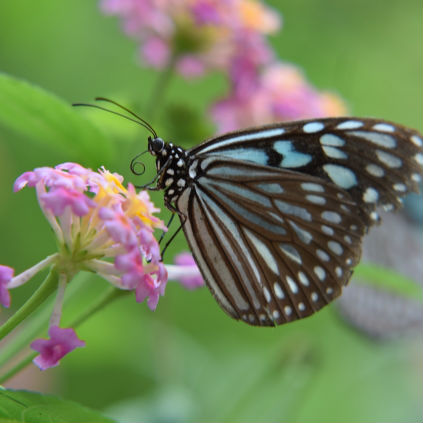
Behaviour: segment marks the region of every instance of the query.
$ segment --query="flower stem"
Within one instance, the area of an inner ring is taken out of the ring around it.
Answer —
[[[146,112],[151,120],[152,119],[159,107],[163,104],[165,92],[169,86],[171,80],[174,73],[177,57],[175,54],[170,59],[166,67],[160,74],[156,82],[147,104],[147,108]]]
[[[39,307],[50,295],[56,288],[58,283],[58,274],[56,269],[54,266],[50,271],[46,278],[32,296],[24,303],[22,307],[13,314],[0,328],[0,339],[3,339],[7,335],[20,323]]]
[[[75,318],[67,326],[76,328],[83,323],[90,317],[97,312],[115,300],[126,295],[130,294],[132,291],[121,290],[114,287],[110,287],[98,300],[91,305],[91,307],[84,310]],[[3,383],[16,374],[32,362],[32,360],[36,357],[38,353],[31,352],[3,375],[0,378],[0,384]]]

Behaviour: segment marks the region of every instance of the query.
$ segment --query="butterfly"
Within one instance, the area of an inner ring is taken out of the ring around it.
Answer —
[[[148,151],[156,157],[157,179],[156,189],[164,190],[164,204],[179,215],[184,233],[194,257],[208,287],[223,310],[232,317],[257,326],[274,326],[309,316],[337,298],[351,277],[353,268],[360,259],[362,238],[371,226],[379,222],[378,205],[389,211],[401,206],[401,198],[409,192],[418,190],[423,164],[423,138],[415,131],[387,121],[347,117],[296,121],[238,131],[213,138],[189,150],[165,142],[155,134],[148,139]]]
[[[212,138],[188,150],[161,139],[148,123],[125,108],[153,134],[148,139],[148,150],[156,159],[156,185],[151,189],[164,191],[164,202],[167,208],[179,215],[183,231],[206,284],[221,307],[229,316],[255,326],[274,326],[294,321],[311,315],[337,298],[350,279],[355,265],[360,261],[362,239],[372,225],[379,223],[378,206],[388,211],[398,209],[405,195],[418,189],[423,168],[423,137],[416,131],[388,121],[364,118],[342,117],[286,122],[233,132]]]

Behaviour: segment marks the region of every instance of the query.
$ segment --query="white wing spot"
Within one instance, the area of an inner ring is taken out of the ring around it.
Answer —
[[[405,192],[407,189],[406,185],[401,183],[397,183],[393,185],[394,190],[400,192]]]
[[[170,175],[174,175],[174,173],[175,173],[173,169],[169,168],[166,173]]]
[[[183,167],[184,165],[184,161],[181,159],[175,164],[179,167]]]
[[[182,187],[184,187],[186,185],[186,181],[183,179],[179,179],[177,182],[177,186]]]
[[[189,169],[189,175],[193,180],[197,176],[197,172],[198,160],[195,160],[192,164]]]
[[[166,178],[165,185],[166,186],[170,186],[173,182],[173,178],[168,178],[167,180]]]
[[[285,191],[284,190],[280,184],[274,183],[260,183],[256,185],[257,187],[258,188],[264,192],[272,194],[281,194]]]
[[[320,266],[315,266],[313,270],[316,275],[319,279],[320,281],[324,281],[326,277],[326,271]]]
[[[334,235],[334,231],[333,228],[330,227],[325,225],[322,225],[321,228],[323,233],[325,233],[327,235],[332,236]],[[326,213],[335,213],[333,212],[323,212]],[[324,219],[326,220],[330,220],[329,217],[328,219]]]
[[[275,282],[274,285],[274,290],[275,294],[279,299],[283,299],[285,296],[283,291],[279,283]]]
[[[394,208],[393,204],[385,204],[384,203],[383,208],[386,212],[392,211]]]
[[[423,165],[423,155],[422,153],[418,153],[414,156],[416,161],[419,165]]]
[[[300,255],[298,251],[292,245],[288,244],[280,244],[279,246],[283,253],[289,257],[292,260],[296,262],[301,265],[302,264],[302,260]]]
[[[273,317],[275,320],[279,318],[280,316],[280,314],[278,310],[274,310],[273,313]]]
[[[332,241],[328,241],[328,246],[330,250],[334,253],[338,255],[342,255],[344,250],[340,243],[339,243],[335,241],[331,240]]]
[[[298,308],[300,311],[304,311],[306,307],[305,306],[303,302],[301,302],[298,304]]]
[[[343,188],[348,189],[356,185],[357,185],[357,179],[355,173],[350,169],[340,165],[332,164],[324,164],[323,168],[333,182],[339,186]]]
[[[246,229],[244,231],[253,244],[256,250],[261,256],[263,260],[267,265],[275,274],[279,273],[277,262],[269,249],[264,242],[263,242],[250,231]]]
[[[346,235],[345,234],[344,239],[347,243],[351,245],[352,244],[352,240],[350,236],[348,235]]]
[[[298,292],[298,287],[294,280],[289,276],[286,276],[286,279],[288,283],[290,289],[293,294],[297,294]]]
[[[345,144],[345,140],[341,138],[338,136],[331,134],[325,134],[320,137],[320,142],[322,145],[338,147],[346,145]]]
[[[350,229],[353,231],[357,231],[358,228],[357,225],[350,225]]]
[[[284,202],[280,200],[275,200],[275,203],[277,207],[282,213],[286,214],[293,215],[307,221],[312,221],[312,217],[310,213],[304,208],[298,206],[294,206],[288,203]]]
[[[336,212],[330,211],[325,211],[321,213],[321,217],[325,220],[326,220],[332,223],[339,224],[342,220],[342,218],[340,214]],[[332,232],[330,235],[333,234],[333,229]]]
[[[314,303],[315,302],[318,300],[318,294],[316,292],[312,292],[311,295],[311,299]]]
[[[326,204],[326,199],[323,197],[315,195],[306,195],[306,199],[311,202],[315,204],[323,205]]]
[[[363,196],[363,200],[367,203],[375,203],[378,199],[379,195],[378,191],[374,188],[372,187],[368,187],[364,193]]]
[[[416,182],[420,182],[422,178],[420,177],[422,176],[416,173],[414,173],[411,175],[411,179]]]
[[[306,275],[301,271],[299,271],[298,274],[299,282],[305,286],[309,286],[309,281]]]
[[[423,142],[421,138],[419,136],[415,135],[414,135],[409,139],[418,147],[419,147],[423,146]]]
[[[396,147],[396,142],[395,138],[390,135],[377,133],[373,132],[359,131],[354,131],[356,132],[351,132],[352,135],[365,139],[376,145],[386,148],[392,148]]]
[[[347,121],[345,121],[337,125],[336,129],[347,130],[356,129],[361,127],[363,126],[363,122],[351,120]]]
[[[264,296],[267,302],[270,303],[271,301],[271,295],[268,289],[266,288],[268,287],[264,287],[263,290]]]
[[[330,257],[324,250],[318,249],[317,248],[316,253],[319,259],[326,262],[330,261]]]
[[[249,314],[248,317],[250,322],[253,323],[256,319],[254,315],[253,314]]]
[[[310,191],[320,192],[324,192],[325,190],[323,186],[315,183],[301,183],[301,187],[303,190]]]
[[[379,123],[375,125],[371,128],[374,130],[385,132],[395,132],[395,127],[389,124],[385,123]]]
[[[376,150],[376,154],[380,162],[391,168],[398,168],[402,166],[402,161],[401,159],[390,154],[380,150]],[[423,155],[422,157],[422,163],[423,161]]]
[[[374,164],[368,164],[366,167],[366,171],[373,176],[378,177],[383,177],[385,173],[383,169],[383,168]]]
[[[286,316],[287,314],[287,316],[291,315],[292,311],[292,308],[289,306],[287,304],[284,308],[284,312]]]
[[[370,218],[375,221],[378,221],[379,219],[379,214],[377,212],[373,211],[370,214]]]
[[[298,237],[303,243],[308,244],[312,241],[313,237],[309,232],[301,228],[293,222],[291,221],[289,221],[290,226],[293,228],[296,233]]]
[[[339,279],[342,276],[343,272],[342,268],[338,266],[335,268],[335,272]]]
[[[313,160],[311,155],[296,151],[293,145],[292,141],[285,140],[283,141],[276,141],[273,146],[276,151],[283,156],[282,160],[280,164],[281,167],[300,167],[304,166]]]
[[[345,262],[346,262],[346,265],[351,266],[353,262],[351,258],[347,258]]]
[[[265,314],[260,314],[259,317],[260,321],[264,322],[265,320],[266,322],[267,318]]]
[[[313,133],[321,131],[323,128],[324,130],[324,124],[320,122],[309,122],[303,126],[303,131],[307,133]]]
[[[333,288],[329,287],[326,288],[326,292],[329,296],[330,295],[333,293]]]
[[[323,146],[322,148],[325,153],[327,157],[337,159],[348,159],[348,155],[344,152],[335,147],[327,146]]]

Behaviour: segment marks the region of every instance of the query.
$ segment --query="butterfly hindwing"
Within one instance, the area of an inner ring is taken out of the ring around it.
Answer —
[[[244,320],[250,324],[268,326],[284,323],[308,316],[334,299],[348,281],[352,267],[359,261],[361,238],[365,231],[365,226],[354,211],[354,203],[348,193],[325,181],[295,172],[257,165],[251,162],[234,160],[223,157],[209,157],[198,163],[204,172],[191,190],[187,190],[180,196],[175,206],[185,214],[184,231],[200,269],[209,287],[220,304],[232,317]]]

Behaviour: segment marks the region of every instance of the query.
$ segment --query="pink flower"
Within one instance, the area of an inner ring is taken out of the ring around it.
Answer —
[[[141,54],[146,63],[150,65],[154,68],[160,69],[166,66],[170,58],[170,49],[168,45],[165,41],[158,37],[151,37],[145,41],[141,48]]]
[[[8,284],[11,280],[13,276],[14,272],[14,269],[8,266],[0,265],[0,304],[7,308],[10,306],[10,294],[8,290]]]
[[[178,278],[181,284],[187,289],[192,290],[204,286],[204,281],[192,256],[190,253],[181,253],[175,257],[174,261],[176,265],[181,266],[181,274]]]
[[[69,206],[74,214],[81,217],[87,214],[90,208],[95,207],[95,202],[82,193],[75,190],[62,188],[55,188],[44,194],[40,195],[40,199],[46,208],[52,211],[55,216],[61,216],[64,212],[65,208]]]
[[[49,329],[49,335],[50,339],[37,339],[31,343],[31,348],[40,353],[33,361],[42,371],[58,365],[60,360],[67,354],[76,348],[85,346],[85,342],[79,339],[72,328],[64,329],[60,328],[57,326],[51,326]]]
[[[296,66],[280,63],[275,63],[269,66],[260,67],[250,64],[250,66],[241,63],[233,68],[232,79],[232,91],[229,96],[215,103],[211,110],[212,116],[218,127],[219,133],[257,125],[276,122],[346,114],[346,107],[340,98],[333,94],[321,93],[308,82],[301,71]]]
[[[75,163],[64,163],[53,168],[43,167],[23,174],[15,181],[15,189],[19,190],[26,186],[36,187],[37,194],[44,214],[55,232],[60,246],[59,258],[54,258],[55,262],[60,262],[64,269],[63,274],[70,268],[74,272],[80,269],[88,269],[97,273],[118,288],[135,290],[141,281],[152,279],[156,294],[161,295],[160,284],[164,286],[166,282],[158,278],[160,255],[159,245],[154,236],[154,228],[165,229],[163,222],[152,214],[158,211],[150,200],[147,192],[137,192],[131,183],[125,189],[122,176],[110,172],[103,168],[96,172]],[[25,276],[15,278],[14,284],[18,286],[27,280]]]
[[[172,1],[136,0],[103,0],[100,5],[105,13],[116,15],[122,18],[124,30],[127,34],[139,41],[141,55],[147,65],[157,68],[165,68],[173,61],[178,72],[187,77],[199,76],[209,69],[229,69],[232,60],[244,43],[244,36],[260,39],[262,44],[266,44],[264,40],[265,35],[276,31],[280,24],[279,16],[258,0],[228,0],[224,1],[200,0],[176,0]],[[256,52],[246,48],[250,57],[254,57]]]

